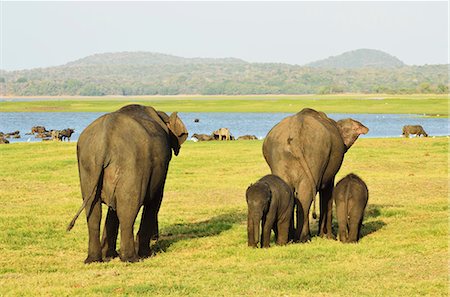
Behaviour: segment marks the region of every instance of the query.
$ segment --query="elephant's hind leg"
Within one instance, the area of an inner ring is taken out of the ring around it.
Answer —
[[[297,205],[297,227],[295,237],[295,241],[304,242],[309,241],[311,237],[310,233],[309,218],[309,211],[313,198],[316,193],[313,193],[309,181],[302,180],[298,187],[297,193],[297,197],[298,201],[296,201]]]
[[[336,239],[332,232],[332,211],[333,201],[332,196],[334,181],[333,181],[324,188],[320,192],[320,211],[319,228],[318,235],[321,237],[325,237],[329,239]]]
[[[102,254],[104,259],[109,260],[120,255],[116,252],[116,246],[118,234],[119,222],[116,211],[109,207],[105,223],[102,239]]]
[[[150,179],[149,185],[144,202],[144,208],[142,213],[142,217],[136,241],[138,245],[138,255],[143,258],[151,256],[150,240],[159,240],[158,214],[163,197],[164,186],[167,172],[167,167],[161,166],[163,167],[155,168]]]
[[[102,262],[102,256],[100,240],[100,232],[101,210],[101,203],[99,195],[94,198],[93,204],[86,206],[86,210],[88,229],[89,238],[88,255],[84,262],[87,264],[94,262]]]
[[[124,205],[125,203],[117,204],[117,214],[119,221],[120,231],[121,235],[120,250],[120,259],[125,262],[135,262],[139,261],[135,248],[133,231],[134,223],[136,217],[139,209],[136,205]]]

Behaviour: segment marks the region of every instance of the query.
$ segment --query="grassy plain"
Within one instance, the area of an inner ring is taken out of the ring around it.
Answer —
[[[76,97],[64,97],[36,98],[26,102],[8,101],[0,102],[0,112],[81,112],[108,112],[116,110],[122,106],[132,103],[151,105],[160,110],[169,111],[194,112],[297,112],[303,108],[308,107],[320,110],[324,112],[343,113],[385,113],[426,114],[448,116],[448,95],[417,95],[344,94],[340,95],[274,95],[230,96],[164,96],[128,97],[94,97],[90,98]]]
[[[0,285],[0,296],[448,296],[448,138],[359,139],[346,155],[337,179],[353,171],[368,183],[370,194],[360,244],[345,244],[316,237],[306,244],[290,244],[284,247],[274,246],[268,249],[251,249],[246,246],[246,205],[244,195],[247,185],[270,172],[261,154],[262,141],[247,141],[198,143],[188,142],[184,144],[178,157],[174,157],[170,166],[160,217],[161,238],[158,251],[154,257],[132,264],[123,263],[116,259],[108,263],[83,265],[87,250],[87,229],[83,213],[71,233],[64,230],[81,203],[74,143],[21,143],[0,146]],[[312,221],[312,232],[317,232],[316,223]]]

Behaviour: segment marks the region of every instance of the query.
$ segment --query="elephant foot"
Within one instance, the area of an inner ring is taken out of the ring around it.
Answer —
[[[331,232],[329,233],[321,233],[318,235],[322,238],[330,239],[332,240],[336,240],[336,236],[332,233]]]
[[[128,257],[124,256],[121,255],[120,258],[121,261],[124,262],[128,262],[132,263],[139,262],[140,259],[139,258],[137,255],[129,256]]]
[[[118,252],[114,250],[109,250],[111,251],[107,251],[104,257],[104,261],[108,262],[115,258],[119,256]]]
[[[311,236],[309,234],[307,235],[301,236],[299,240],[298,241],[298,242],[303,243],[309,242],[311,240]]]
[[[89,256],[85,259],[84,263],[87,264],[89,264],[95,262],[103,262],[102,257],[100,256]]]
[[[139,259],[140,258],[147,258],[152,256],[152,253],[150,248],[146,247],[147,248],[140,248],[138,252]]]

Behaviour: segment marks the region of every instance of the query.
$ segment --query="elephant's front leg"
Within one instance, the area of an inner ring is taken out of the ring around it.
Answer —
[[[117,237],[118,235],[119,222],[116,211],[109,207],[105,223],[102,239],[102,254],[104,259],[108,260],[116,257],[119,255],[116,250]]]
[[[319,236],[324,237],[331,239],[336,239],[332,232],[332,207],[333,203],[332,196],[334,181],[332,181],[324,188],[320,192],[320,210],[319,229],[319,233],[318,231]]]
[[[266,248],[270,247],[270,239],[271,231],[275,222],[275,215],[269,212],[262,221],[262,231],[261,246],[262,248]]]

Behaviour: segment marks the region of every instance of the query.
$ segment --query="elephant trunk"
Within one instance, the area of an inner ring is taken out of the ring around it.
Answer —
[[[257,246],[260,240],[260,224],[261,220],[260,218],[250,217],[250,215],[249,214],[248,223],[248,246],[254,247],[258,247]]]

